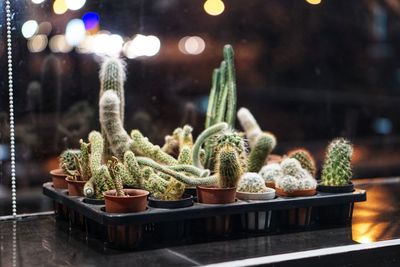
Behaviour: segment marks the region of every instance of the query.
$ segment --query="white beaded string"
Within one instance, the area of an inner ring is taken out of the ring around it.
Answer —
[[[9,106],[10,128],[10,143],[11,165],[11,183],[12,205],[12,214],[15,218],[17,216],[16,197],[16,184],[15,161],[15,137],[14,122],[13,89],[13,76],[12,53],[12,45],[11,24],[12,18],[11,13],[10,0],[5,0],[6,14],[6,26],[7,32],[6,36],[7,40],[7,48],[8,70],[9,94]]]

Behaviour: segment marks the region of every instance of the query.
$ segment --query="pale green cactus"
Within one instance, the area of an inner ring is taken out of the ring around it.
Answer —
[[[178,158],[178,164],[192,164],[192,148],[188,145],[184,145],[180,150],[180,152]]]
[[[276,186],[286,192],[292,192],[298,190],[306,190],[315,189],[317,185],[316,181],[307,170],[303,169],[299,161],[293,158],[286,158],[280,164],[283,175],[280,177],[275,178]]]
[[[237,115],[238,120],[245,132],[246,137],[248,141],[250,148],[252,149],[255,147],[256,143],[258,137],[263,133],[255,118],[247,108],[242,107],[238,110]]]
[[[316,173],[316,166],[315,161],[310,152],[303,148],[299,148],[288,152],[288,157],[297,159],[300,163],[302,167],[308,171],[309,171],[310,174],[315,177]]]
[[[65,171],[68,176],[69,177],[74,180],[87,181],[92,177],[89,163],[90,145],[86,143],[81,139],[80,142],[80,154],[74,156],[75,163],[76,169],[72,170],[65,168],[66,170]]]
[[[216,166],[215,171],[218,177],[219,183],[220,188],[231,188],[236,187],[239,180],[243,173],[243,169],[242,169],[239,155],[235,147],[229,143],[225,143],[220,147],[218,147],[216,158]]]
[[[265,183],[275,183],[277,179],[278,179],[283,176],[282,168],[281,168],[280,164],[276,163],[271,163],[273,164],[270,164],[263,166],[259,172],[259,175],[264,179]]]
[[[137,161],[136,157],[132,151],[126,151],[124,155],[124,164],[131,176],[130,185],[132,187],[141,187],[143,184],[142,172],[138,162]],[[127,183],[126,186],[130,186]]]
[[[125,196],[125,194],[123,190],[123,180],[126,173],[127,172],[123,164],[119,162],[116,158],[114,158],[108,162],[108,168],[113,181],[115,186],[117,196]]]
[[[263,133],[262,134],[258,136],[255,146],[253,148],[250,153],[248,163],[248,171],[251,172],[257,172],[261,169],[265,162],[265,161],[276,143],[275,138],[272,134]]]
[[[328,146],[324,163],[321,177],[323,185],[332,186],[341,186],[349,184],[352,176],[351,160],[353,151],[353,148],[349,141],[342,138],[337,138],[332,141]]]

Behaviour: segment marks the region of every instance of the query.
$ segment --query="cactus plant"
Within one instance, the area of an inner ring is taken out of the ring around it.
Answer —
[[[237,113],[237,117],[243,129],[245,130],[245,134],[248,140],[249,145],[252,150],[256,144],[257,138],[263,133],[260,127],[254,117],[251,113],[247,108],[243,107],[239,109]]]
[[[276,179],[276,187],[281,189],[285,192],[290,193],[299,190],[313,190],[318,186],[316,181],[307,170],[303,169],[299,161],[293,158],[285,158],[280,165],[283,175]]]
[[[307,170],[311,175],[315,177],[316,173],[316,166],[314,158],[312,156],[309,151],[303,148],[299,148],[299,149],[292,150],[288,152],[288,157],[290,158],[294,158],[298,160],[303,168]]]
[[[116,191],[116,195],[119,196],[125,196],[125,194],[123,190],[123,176],[127,175],[126,174],[125,166],[121,163],[115,158],[114,158],[108,162],[108,167],[110,171],[110,174],[114,183]]]
[[[262,167],[263,166],[266,159],[274,147],[276,143],[275,138],[272,134],[263,133],[262,134],[258,136],[255,146],[253,148],[250,153],[248,163],[248,171],[251,172],[259,172]]]
[[[123,126],[124,122],[125,103],[124,98],[125,69],[123,61],[119,59],[115,58],[107,58],[102,64],[99,77],[100,77],[100,90],[99,99],[101,99],[106,91],[111,91],[115,92],[119,100],[118,104],[118,108],[116,108],[121,125]],[[104,147],[103,160],[108,160],[112,155],[111,149],[109,146],[109,142],[106,132],[102,124],[101,130],[104,141]],[[100,115],[102,110],[99,110]],[[101,105],[99,108],[101,109]]]
[[[68,177],[73,180],[78,181],[88,181],[92,175],[91,176],[91,172],[89,164],[90,144],[85,143],[81,138],[80,143],[80,152],[78,155],[74,155],[74,158],[76,169],[71,170],[69,169],[64,165],[65,171]]]
[[[276,163],[271,163],[273,164],[270,164],[263,166],[259,172],[259,175],[264,179],[265,183],[271,183],[275,184],[276,180],[283,176],[282,168],[281,168],[280,164]]]
[[[351,161],[352,154],[353,150],[352,146],[350,142],[342,138],[337,138],[332,141],[328,146],[323,167],[321,180],[323,185],[332,186],[341,186],[349,184],[352,176]]]
[[[79,159],[81,152],[81,151],[77,149],[67,149],[60,154],[59,161],[59,165],[62,170],[63,168],[64,173],[66,173],[68,169],[69,170],[77,170],[78,166],[77,167],[75,158],[78,157]]]
[[[238,182],[240,178],[243,173],[243,170],[241,164],[239,155],[237,151],[234,146],[228,143],[224,143],[221,147],[218,148],[216,159],[216,173],[218,177],[219,183],[219,187],[224,188],[232,188],[236,187]]]
[[[248,172],[243,174],[239,181],[237,189],[238,192],[257,193],[263,193],[267,191],[267,187],[266,186],[263,178],[258,174],[254,172]]]

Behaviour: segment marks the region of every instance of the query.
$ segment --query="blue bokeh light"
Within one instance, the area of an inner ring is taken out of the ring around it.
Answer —
[[[373,124],[373,127],[376,133],[383,134],[383,135],[390,134],[392,131],[393,126],[391,121],[390,119],[381,117],[382,118],[376,118]]]
[[[82,19],[84,23],[85,27],[86,30],[90,30],[94,28],[99,24],[99,19],[100,21],[99,15],[95,12],[88,12],[83,15]]]

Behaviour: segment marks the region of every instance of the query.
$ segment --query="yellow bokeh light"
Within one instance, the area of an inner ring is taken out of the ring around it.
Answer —
[[[53,7],[54,13],[60,15],[65,13],[68,9],[67,5],[66,4],[65,0],[56,0],[53,5]]]
[[[306,2],[312,5],[317,5],[321,3],[321,0],[306,0]]]
[[[204,10],[205,10],[207,14],[214,16],[220,15],[224,10],[225,8],[223,1],[219,0],[207,0],[204,4]]]

